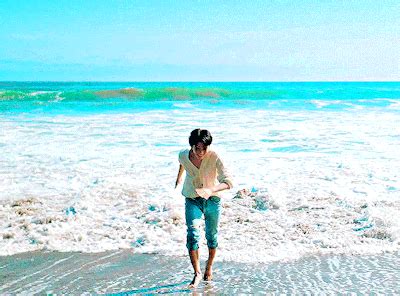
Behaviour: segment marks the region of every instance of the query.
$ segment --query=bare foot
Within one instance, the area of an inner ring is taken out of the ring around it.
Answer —
[[[203,280],[206,281],[211,281],[213,277],[212,273],[212,269],[211,265],[209,268],[207,265],[204,275]]]
[[[212,281],[213,278],[212,274],[204,274],[204,281]]]
[[[196,288],[199,284],[201,280],[201,274],[200,272],[196,272],[194,275],[192,282],[190,283],[188,287],[191,288]]]

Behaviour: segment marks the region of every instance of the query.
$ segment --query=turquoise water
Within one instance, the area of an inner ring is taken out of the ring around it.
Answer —
[[[0,113],[22,113],[71,114],[117,112],[131,112],[149,110],[179,108],[182,103],[189,103],[193,106],[202,108],[213,109],[222,107],[231,109],[294,110],[344,110],[358,107],[365,108],[383,108],[392,106],[394,102],[400,102],[400,82],[302,82],[296,83],[254,82],[138,82],[0,82]]]

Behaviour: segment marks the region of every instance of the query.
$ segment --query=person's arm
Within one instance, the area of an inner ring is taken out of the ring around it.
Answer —
[[[211,191],[214,193],[228,189],[230,189],[229,185],[226,183],[221,183],[209,189],[213,190]]]
[[[220,183],[217,187],[219,187],[219,185],[225,184],[227,187],[224,186],[223,189],[217,188],[215,188],[219,191],[227,189],[232,189],[234,185],[233,184],[233,179],[230,172],[229,171],[225,166],[221,159],[219,158],[218,157],[216,164],[216,165],[218,176],[217,178]]]
[[[221,183],[213,187],[207,188],[199,188],[195,189],[198,195],[204,198],[207,199],[215,193],[221,191],[225,190],[230,188],[228,184],[226,183]]]
[[[181,165],[180,163],[179,168],[178,174],[176,179],[175,188],[180,184],[182,175],[184,170],[184,168],[182,164]]]

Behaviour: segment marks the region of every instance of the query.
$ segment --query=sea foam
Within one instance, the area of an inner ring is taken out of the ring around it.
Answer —
[[[140,253],[158,253],[168,255],[186,255],[185,242],[184,199],[180,193],[180,187],[173,189],[178,167],[177,157],[179,150],[187,147],[187,137],[191,130],[198,127],[210,129],[214,137],[214,144],[235,176],[236,188],[224,193],[222,204],[223,210],[220,227],[218,260],[261,262],[296,259],[306,255],[331,253],[338,254],[360,254],[399,250],[400,187],[398,165],[400,161],[397,151],[400,143],[396,128],[400,114],[389,110],[368,110],[324,111],[254,110],[238,107],[228,110],[213,108],[213,112],[191,105],[171,110],[152,110],[141,112],[66,116],[62,115],[49,115],[31,116],[22,114],[1,116],[0,197],[0,255],[43,249],[47,250],[92,252],[128,248]],[[201,247],[202,256],[207,255],[204,236]]]

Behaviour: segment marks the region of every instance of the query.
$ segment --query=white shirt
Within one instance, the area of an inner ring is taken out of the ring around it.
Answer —
[[[194,189],[199,188],[208,188],[213,187],[221,183],[226,183],[230,190],[233,186],[232,178],[229,173],[218,154],[214,151],[210,149],[208,151],[205,155],[201,163],[200,168],[198,168],[189,160],[189,149],[186,149],[179,152],[179,161],[186,171],[186,176],[182,190],[182,195],[188,198],[195,198],[199,196]],[[219,196],[219,192],[213,194],[213,196]]]

